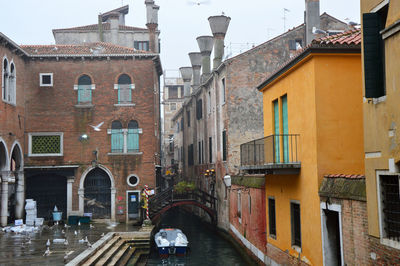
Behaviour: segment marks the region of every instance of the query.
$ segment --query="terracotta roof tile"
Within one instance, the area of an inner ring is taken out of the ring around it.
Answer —
[[[329,174],[324,176],[326,178],[337,178],[354,179],[365,179],[365,176],[363,175],[356,175],[352,174],[348,175],[344,174]]]
[[[94,43],[88,43],[80,45],[21,45],[21,48],[29,54],[33,56],[36,55],[97,55],[120,54],[151,54],[151,52],[137,50],[132,48],[125,47],[108,43],[100,42]]]
[[[81,26],[69,28],[55,29],[53,29],[53,32],[68,31],[93,31],[98,30],[98,24],[93,24],[89,25]],[[132,27],[134,26],[119,25],[119,30],[138,31],[147,31],[147,29],[146,28]],[[110,23],[103,23],[103,30],[110,30]]]
[[[332,45],[338,44],[342,45],[343,44],[348,45],[352,45],[352,44],[356,45],[361,44],[361,30],[357,29],[353,29],[355,30],[352,30],[337,34],[320,38],[312,41],[313,44],[334,44]]]

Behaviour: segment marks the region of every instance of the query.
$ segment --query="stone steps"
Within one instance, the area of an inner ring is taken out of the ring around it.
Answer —
[[[105,243],[101,248],[97,250],[95,254],[90,257],[83,265],[95,265],[96,263],[103,255],[105,253],[110,249],[111,249],[114,244],[122,238],[119,236],[114,236],[111,240]]]
[[[103,253],[100,259],[95,265],[97,266],[108,265],[109,261],[111,261],[113,257],[125,242],[125,240],[124,239],[120,239],[105,253]]]
[[[130,249],[132,249],[131,245],[127,243],[124,243],[117,253],[113,256],[111,260],[108,264],[108,265],[113,266],[118,265],[118,263]]]

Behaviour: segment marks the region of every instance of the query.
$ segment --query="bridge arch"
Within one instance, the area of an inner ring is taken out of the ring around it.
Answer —
[[[174,201],[167,205],[156,213],[151,218],[152,222],[158,220],[161,216],[163,214],[169,210],[176,207],[185,205],[189,205],[196,206],[202,209],[209,215],[211,222],[211,223],[215,224],[217,222],[216,211],[194,200],[182,200],[178,201]]]

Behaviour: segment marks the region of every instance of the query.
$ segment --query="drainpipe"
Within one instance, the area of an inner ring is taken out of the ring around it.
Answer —
[[[201,82],[204,82],[208,77],[210,73],[210,56],[212,51],[213,45],[213,36],[200,36],[196,38],[201,53],[202,59],[202,67]]]
[[[200,84],[200,74],[201,68],[202,56],[200,52],[192,52],[187,55],[189,55],[193,71],[193,77],[192,81],[193,89],[194,90],[198,88]]]
[[[208,18],[209,22],[214,38],[214,53],[213,66],[213,70],[216,70],[218,68],[222,61],[224,53],[224,40],[226,33],[228,27],[231,19],[232,18],[222,15],[218,16],[211,16]]]
[[[185,99],[190,97],[190,90],[191,84],[190,84],[192,77],[193,72],[192,67],[181,67],[179,69],[181,73],[184,84],[184,97]]]

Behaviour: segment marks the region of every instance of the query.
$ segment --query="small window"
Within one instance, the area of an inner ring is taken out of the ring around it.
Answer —
[[[196,105],[196,116],[197,120],[203,119],[202,118],[202,99],[198,99],[200,100],[197,100]]]
[[[130,77],[126,74],[123,74],[119,76],[118,81],[118,86],[117,84],[118,92],[118,104],[128,104],[132,102],[132,93],[133,85]]]
[[[53,73],[40,73],[40,86],[43,87],[49,87],[53,86]]]
[[[225,129],[222,133],[222,149],[223,149],[222,151],[223,161],[226,161],[227,159],[227,142],[226,135],[226,131]]]
[[[300,204],[296,202],[291,202],[290,204],[291,218],[291,224],[292,246],[296,246],[300,248],[301,248],[301,227],[300,208]]]
[[[225,78],[223,78],[221,82],[222,84],[222,89],[221,87],[222,93],[222,103],[225,103],[226,99],[226,89]]]
[[[134,41],[134,48],[137,50],[149,51],[149,41]]]
[[[268,198],[268,210],[269,228],[269,236],[275,239],[276,239],[276,214],[275,203],[275,199],[271,197],[272,198]]]
[[[193,159],[194,155],[193,144],[190,144],[188,147],[188,165],[191,166],[194,164],[194,157]]]
[[[92,100],[92,82],[90,77],[86,75],[82,75],[78,80],[78,103],[81,104],[91,104]]]
[[[212,137],[209,137],[209,163],[212,163],[213,162],[212,153]]]
[[[63,140],[63,133],[29,133],[29,156],[63,156],[63,150],[62,146]]]
[[[170,111],[175,111],[176,109],[176,103],[170,103]]]
[[[168,89],[168,99],[174,99],[178,98],[178,88],[180,87],[176,86],[169,86]]]
[[[129,186],[134,187],[138,185],[139,183],[139,177],[138,177],[135,175],[131,175],[127,177],[127,182]]]

